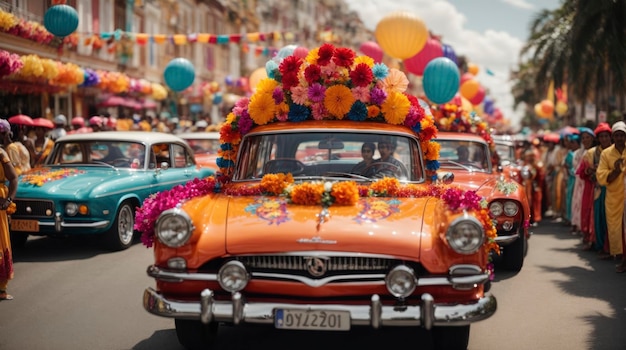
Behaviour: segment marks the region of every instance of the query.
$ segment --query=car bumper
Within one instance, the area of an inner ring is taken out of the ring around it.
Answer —
[[[258,302],[250,303],[246,302],[240,293],[235,293],[229,301],[216,301],[213,297],[213,292],[208,289],[203,290],[198,301],[188,301],[170,300],[151,288],[147,288],[144,292],[143,300],[144,308],[149,312],[156,315],[181,319],[192,319],[199,320],[204,323],[215,322],[266,324],[274,324],[274,310],[291,308],[324,311],[333,310],[350,311],[351,326],[369,326],[376,328],[383,326],[421,326],[429,330],[434,326],[464,326],[488,318],[494,314],[497,308],[497,303],[495,297],[489,294],[470,304],[441,304],[435,303],[433,297],[427,293],[422,295],[420,305],[398,306],[390,306],[382,305],[379,295],[372,295],[369,305],[308,304],[301,304],[266,302]]]

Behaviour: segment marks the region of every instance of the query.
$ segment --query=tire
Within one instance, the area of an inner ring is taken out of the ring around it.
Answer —
[[[14,249],[24,249],[29,235],[27,233],[21,232],[10,232],[10,236],[11,246]]]
[[[433,340],[434,350],[466,350],[469,343],[470,325],[466,326],[435,327],[434,326],[431,332]]]
[[[115,220],[111,228],[105,235],[106,244],[109,249],[116,251],[124,250],[130,247],[133,242],[134,232],[135,214],[132,205],[130,201],[124,201],[117,211]]]
[[[176,332],[179,343],[189,350],[208,350],[213,349],[217,335],[218,329],[218,324],[216,323],[204,324],[199,321],[191,320],[175,319],[175,324]]]
[[[502,261],[504,269],[510,271],[519,272],[522,268],[524,260],[526,249],[527,242],[525,237],[522,237],[511,244],[504,247]]]

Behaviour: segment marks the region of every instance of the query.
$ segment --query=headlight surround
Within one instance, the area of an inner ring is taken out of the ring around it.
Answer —
[[[502,203],[495,201],[497,202],[492,202],[489,207],[489,210],[492,216],[495,217],[502,215],[503,211],[503,207]]]
[[[510,217],[514,216],[518,213],[519,209],[519,207],[517,203],[513,201],[506,201],[504,204],[503,208],[505,215],[509,216]]]
[[[476,218],[465,213],[464,215],[457,218],[450,225],[446,233],[446,238],[450,247],[457,253],[467,255],[472,254],[478,251],[482,245],[484,240],[484,230],[481,223]]]
[[[385,279],[387,290],[395,297],[400,298],[404,298],[410,296],[416,288],[417,283],[415,275],[413,269],[405,265],[398,265],[391,270],[386,276]]]
[[[188,242],[194,228],[191,220],[187,213],[178,208],[174,208],[164,211],[158,218],[155,225],[155,233],[159,240],[168,247],[176,248],[182,246]]]
[[[65,211],[66,215],[70,216],[74,216],[77,215],[78,211],[79,208],[77,203],[70,202],[65,205]]]
[[[245,267],[240,261],[232,260],[223,265],[220,269],[218,273],[218,281],[220,285],[224,290],[232,293],[237,292],[243,290],[246,286],[250,278],[250,276]]]

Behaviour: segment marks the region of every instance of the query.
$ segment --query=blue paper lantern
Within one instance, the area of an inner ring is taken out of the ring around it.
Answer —
[[[77,11],[73,7],[62,4],[60,5],[56,5],[49,8],[44,15],[44,26],[49,32],[58,37],[64,37],[74,32],[78,28],[79,19]]]
[[[174,91],[179,92],[184,90],[193,84],[195,77],[195,70],[193,64],[188,60],[184,58],[175,58],[168,63],[164,71],[164,79],[167,85]]]
[[[425,67],[423,77],[423,87],[425,94],[430,101],[437,104],[442,104],[451,100],[458,91],[460,82],[460,73],[456,64],[448,58],[444,57],[439,57],[430,61]]]

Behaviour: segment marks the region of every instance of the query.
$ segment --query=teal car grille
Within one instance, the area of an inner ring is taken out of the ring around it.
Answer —
[[[26,216],[33,217],[52,217],[54,214],[54,204],[52,201],[42,200],[27,200],[19,199],[15,201],[16,205],[16,212],[11,216],[18,217]]]

